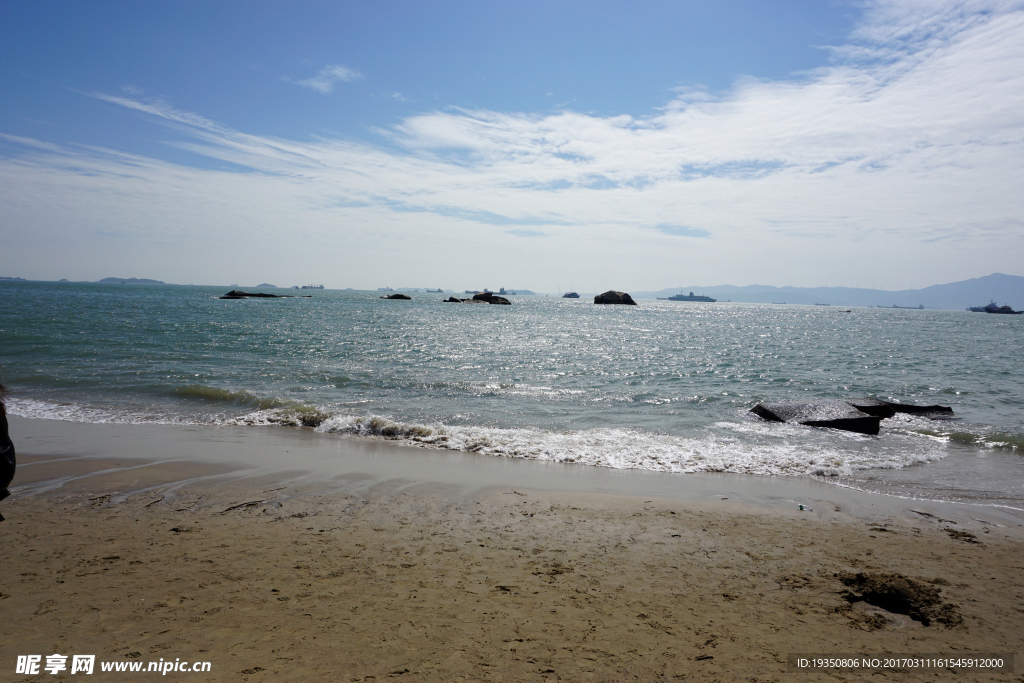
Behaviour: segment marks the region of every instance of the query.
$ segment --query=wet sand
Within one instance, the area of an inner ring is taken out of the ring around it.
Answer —
[[[168,673],[170,679],[242,681],[414,681],[827,680],[1022,680],[1020,673],[786,673],[788,653],[1021,653],[1024,639],[1024,529],[1013,511],[868,496],[805,480],[627,473],[436,452],[279,430],[90,425],[13,419],[20,468],[3,514],[0,665],[12,672],[18,654],[97,654],[97,661],[209,660],[209,674]],[[924,601],[908,615],[852,580],[857,573]],[[96,672],[96,680],[129,680],[132,675]],[[12,680],[59,679],[46,673]],[[815,509],[798,512],[795,497]]]

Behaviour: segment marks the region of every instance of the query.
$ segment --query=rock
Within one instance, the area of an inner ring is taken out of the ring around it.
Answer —
[[[219,299],[233,299],[256,298],[294,298],[293,295],[280,295],[265,293],[251,293],[238,290],[231,290]]]
[[[946,416],[953,416],[954,412],[951,407],[939,405],[923,406],[885,402],[890,407],[896,412],[900,413],[916,415],[921,415],[932,418]]]
[[[863,398],[846,401],[851,405],[858,410],[866,414],[885,419],[895,416],[896,411],[887,403],[876,398]]]
[[[492,304],[511,305],[511,302],[506,298],[498,296],[491,292],[482,292],[474,295],[472,299],[462,300],[465,303],[485,303]]]
[[[769,421],[796,423],[808,426],[826,427],[870,435],[879,434],[880,417],[865,414],[848,403],[840,401],[831,402],[780,404],[758,404],[750,411]]]
[[[443,301],[446,302],[451,302],[460,303],[463,301],[453,296],[452,296],[447,299]]]
[[[809,426],[827,427],[867,434],[879,434],[879,421],[893,417],[897,413],[920,415],[935,418],[954,415],[952,409],[947,406],[920,406],[888,402],[873,398],[861,398],[852,400],[797,404],[759,404],[750,410],[767,421],[793,422]]]
[[[628,293],[610,290],[602,294],[595,296],[594,303],[597,304],[612,304],[637,305]]]
[[[887,419],[898,413],[920,415],[933,418],[955,416],[951,407],[938,405],[922,406],[889,402],[874,398],[862,398],[846,401],[851,405],[865,413]]]
[[[401,293],[396,293],[387,296],[381,297],[381,299],[404,300],[411,300],[411,296]]]

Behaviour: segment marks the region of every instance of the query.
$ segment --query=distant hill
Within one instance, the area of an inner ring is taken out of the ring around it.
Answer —
[[[27,281],[23,278],[19,277],[12,277],[0,276],[0,280],[19,281]]]
[[[255,286],[257,287],[255,288],[278,288],[277,286],[272,284],[267,283],[263,283]]]
[[[894,305],[902,307],[916,307],[922,305],[926,308],[963,310],[970,306],[984,305],[995,299],[1000,305],[1008,304],[1018,310],[1024,306],[1024,277],[996,273],[991,275],[958,282],[931,286],[923,289],[894,291],[871,289],[836,287],[803,288],[754,285],[742,287],[724,285],[708,287],[696,286],[679,287],[652,292],[631,292],[632,297],[648,299],[664,298],[680,292],[704,294],[722,301],[761,303],[813,304],[818,303],[836,305],[890,307]]]
[[[142,278],[121,278],[109,277],[96,281],[99,283],[111,283],[134,284],[167,284],[162,281]]]

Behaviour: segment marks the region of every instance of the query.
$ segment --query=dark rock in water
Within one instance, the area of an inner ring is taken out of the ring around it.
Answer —
[[[922,406],[894,403],[886,403],[898,413],[917,415],[921,415],[929,417],[954,416],[954,412],[951,407],[939,405]]]
[[[759,404],[750,410],[764,419],[771,421],[797,423],[809,426],[827,427],[866,434],[878,434],[880,421],[892,417],[897,413],[913,414],[936,418],[946,416],[953,416],[953,410],[947,406],[918,406],[906,404],[893,403],[873,398],[863,398],[844,401],[830,401],[817,403],[795,404]]]
[[[898,413],[917,415],[929,417],[951,417],[955,415],[951,407],[938,405],[922,406],[889,402],[873,398],[863,398],[846,401],[851,405],[865,413],[878,416],[884,419],[889,418]]]
[[[873,398],[864,398],[845,401],[858,410],[866,414],[885,419],[892,417],[897,413],[892,406],[886,402]]]
[[[293,295],[280,295],[265,293],[252,293],[236,290],[232,290],[219,299],[234,299],[257,298],[294,298]]]
[[[506,298],[494,295],[488,292],[487,293],[479,294],[469,299],[459,299],[453,296],[443,301],[445,302],[475,304],[488,304],[511,305],[511,302]]]
[[[506,298],[496,295],[491,292],[483,292],[474,295],[471,300],[462,300],[467,303],[472,302],[483,302],[491,304],[511,305],[511,302]]]
[[[637,305],[628,293],[610,290],[602,294],[596,295],[594,301],[595,304],[612,304]]]
[[[779,404],[758,404],[750,411],[768,421],[796,423],[808,426],[826,427],[870,435],[879,434],[880,417],[865,414],[849,404],[841,401],[835,402]]]
[[[401,293],[396,293],[387,296],[381,297],[381,299],[404,300],[411,300],[411,296]]]

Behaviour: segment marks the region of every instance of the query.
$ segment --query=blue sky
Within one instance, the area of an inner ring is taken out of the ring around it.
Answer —
[[[440,286],[454,289],[509,286],[552,292],[571,283],[581,291],[720,284],[835,285],[907,289],[999,272],[1023,274],[1024,6],[1021,2],[899,0],[776,2],[579,2],[117,3],[6,2],[0,10],[0,275],[45,279],[97,279],[111,275],[197,283],[322,282],[331,287]]]

